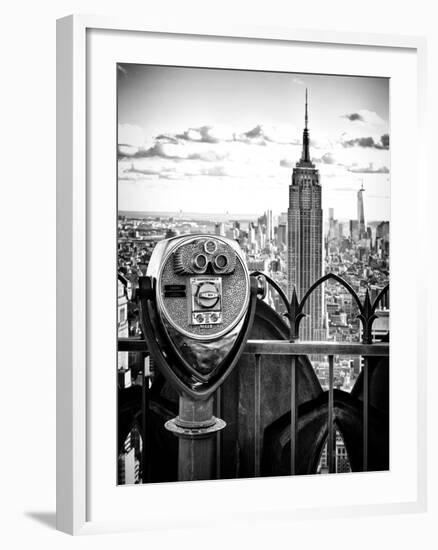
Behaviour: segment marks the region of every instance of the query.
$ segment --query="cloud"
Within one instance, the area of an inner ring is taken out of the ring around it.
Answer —
[[[264,130],[263,126],[259,125],[256,126],[242,135],[251,139],[256,138],[265,138],[269,139]]]
[[[242,163],[230,162],[226,161],[222,162],[205,162],[198,159],[182,159],[166,157],[152,156],[150,157],[138,157],[119,159],[118,166],[118,174],[119,180],[132,181],[156,179],[175,180],[182,180],[186,178],[207,177],[240,177],[246,174],[246,166]]]
[[[167,133],[163,134],[159,134],[158,136],[156,136],[155,140],[159,142],[170,143],[175,143],[175,144],[179,143],[179,139],[174,135]]]
[[[346,114],[342,116],[345,118],[346,118],[351,121],[355,121],[360,120],[358,121],[363,121],[363,120],[362,116],[358,113],[352,113],[350,114]]]
[[[291,171],[301,156],[301,131],[290,124],[274,126],[257,124],[243,128],[221,125],[203,125],[183,128],[174,132],[166,132],[146,137],[143,129],[133,124],[119,124],[118,162],[119,180],[124,181],[158,180],[193,181],[198,182],[205,178],[239,178],[243,181],[271,181],[286,186],[289,179],[285,170]],[[359,133],[344,133],[341,137],[335,136],[316,135],[316,143],[311,140],[311,149],[323,177],[345,176],[349,173],[388,173],[386,150],[389,146],[389,137],[381,127],[379,132],[360,135],[363,130],[358,126]]]
[[[235,137],[233,132],[225,126],[218,125],[214,126],[205,125],[197,128],[190,128],[181,133],[175,135],[174,138],[182,140],[209,143],[217,143],[225,141],[234,141]]]
[[[135,167],[133,163],[131,163],[131,166],[123,172],[126,175],[130,174],[151,175],[158,175],[158,171],[151,168],[149,169],[144,169]]]
[[[165,168],[162,163],[153,162],[151,163],[145,163],[130,161],[119,161],[118,166],[118,179],[126,181],[136,181],[146,179],[159,179],[164,172],[165,174]]]
[[[138,147],[130,145],[124,144],[119,144],[118,149],[118,156],[119,158],[130,157],[134,156],[138,151]]]
[[[210,168],[206,168],[199,173],[199,175],[209,176],[214,177],[218,177],[218,176],[222,177],[224,176],[233,177],[233,174],[226,169],[225,166],[221,165],[217,165]]]
[[[213,144],[222,143],[241,142],[256,145],[267,145],[268,143],[287,144],[296,144],[300,143],[300,137],[299,133],[295,127],[290,125],[278,126],[267,126],[258,124],[248,130],[239,132],[224,125],[207,125],[189,128],[179,133],[173,134],[162,134],[156,137],[156,140],[176,143],[187,142],[206,143]]]
[[[295,77],[294,79],[293,77],[293,82],[299,85],[304,86],[305,84],[305,82],[301,79],[297,77]]]
[[[348,113],[341,116],[352,122],[356,122],[362,124],[367,124],[375,126],[382,126],[387,124],[376,112],[363,109],[355,112]]]
[[[385,134],[381,136],[381,143],[384,149],[389,149],[389,134]]]
[[[201,160],[207,162],[214,162],[226,159],[230,153],[222,147],[211,148],[211,145],[203,142],[195,143],[185,143],[168,141],[166,142],[157,142],[151,147],[147,149],[138,149],[132,156],[139,159],[144,158],[159,158],[172,159],[177,161],[188,160]]]
[[[277,126],[266,126],[258,124],[245,131],[237,131],[228,127],[220,125],[213,126],[209,125],[194,127],[175,133],[162,133],[146,141],[142,130],[138,126],[127,124],[119,124],[118,155],[120,160],[131,158],[145,159],[157,157],[171,159],[176,161],[191,160],[200,160],[206,162],[215,162],[222,161],[234,155],[241,160],[245,157],[254,156],[255,152],[250,152],[252,146],[271,146],[270,153],[277,147],[301,145],[301,138],[297,129],[291,125]],[[265,153],[259,153],[262,157]]]
[[[312,158],[312,161],[316,163],[329,164],[331,165],[336,164],[336,160],[331,152],[327,152],[319,158]]]
[[[366,148],[370,148],[374,147],[375,143],[373,138],[371,137],[363,137],[361,138],[357,138],[345,141],[342,143],[344,147],[352,147],[357,146]]]
[[[287,125],[281,126],[267,126],[258,124],[249,130],[240,134],[235,134],[235,140],[254,145],[282,144],[285,145],[297,145],[301,143],[301,139],[298,131],[296,127]]]
[[[389,149],[389,134],[383,134],[378,142],[371,136],[366,137],[362,137],[351,139],[345,139],[345,136],[343,136],[343,140],[341,140],[343,147],[356,147],[382,149]]]
[[[387,174],[389,173],[389,169],[385,166],[382,166],[378,168],[375,168],[373,163],[371,162],[366,166],[360,166],[354,163],[353,165],[347,168],[349,172],[356,173],[382,174],[382,173]]]
[[[191,153],[188,158],[192,160],[201,160],[207,162],[214,162],[224,160],[230,155],[227,151],[216,151],[211,149],[207,149],[204,151],[200,151]]]

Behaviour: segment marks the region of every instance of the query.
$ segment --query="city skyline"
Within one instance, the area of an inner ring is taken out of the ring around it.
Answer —
[[[270,208],[276,216],[285,211],[292,168],[300,156],[304,90],[309,87],[309,95],[312,160],[320,172],[322,180],[322,207],[325,212],[332,206],[338,219],[356,218],[356,195],[363,183],[365,188],[366,220],[389,220],[389,97],[387,80],[374,78],[311,75],[131,65],[121,65],[119,69],[118,87],[119,147],[119,209],[129,211],[170,211],[253,214]]]

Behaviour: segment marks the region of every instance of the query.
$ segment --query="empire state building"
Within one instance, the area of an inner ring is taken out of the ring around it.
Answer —
[[[319,172],[311,161],[309,147],[308,112],[307,90],[306,88],[305,103],[305,126],[303,134],[302,154],[293,171],[289,194],[287,249],[288,291],[291,297],[294,287],[300,300],[312,284],[322,276],[323,262],[322,256],[323,252],[322,240],[323,236],[321,198],[321,186],[319,182]],[[317,340],[322,339],[322,288],[318,287],[309,298],[304,309],[306,316],[300,323],[300,340]]]

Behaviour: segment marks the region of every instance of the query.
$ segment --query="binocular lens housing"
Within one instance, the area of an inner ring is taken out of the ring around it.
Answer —
[[[206,266],[208,261],[206,255],[202,253],[198,253],[200,254],[195,255],[193,259],[193,267],[197,270],[204,270]]]
[[[215,258],[214,260],[215,266],[219,269],[225,269],[228,265],[228,258],[226,255],[222,254],[218,254]]]
[[[223,240],[211,238],[205,239],[199,239],[193,238],[187,244],[176,249],[173,255],[174,270],[177,275],[199,275],[204,274],[215,275],[231,275],[235,272],[237,258],[236,251],[228,244]]]
[[[192,262],[192,266],[195,271],[203,272],[205,269],[209,261],[213,263],[214,267],[218,270],[221,271],[227,268],[229,264],[229,260],[226,254],[220,253],[210,259],[203,253],[198,253],[193,256]],[[208,241],[206,244],[212,243],[212,241]],[[207,249],[207,246],[203,247]]]

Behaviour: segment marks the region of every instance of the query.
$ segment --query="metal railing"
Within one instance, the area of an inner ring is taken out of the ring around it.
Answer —
[[[328,385],[328,465],[330,474],[334,472],[334,460],[333,453],[335,437],[334,410],[334,355],[363,356],[363,362],[362,370],[363,376],[363,471],[368,471],[368,443],[369,421],[369,374],[368,357],[389,357],[389,343],[374,343],[370,344],[356,343],[324,342],[298,342],[255,340],[249,340],[244,352],[255,356],[255,379],[260,381],[261,369],[261,355],[286,355],[291,357],[290,367],[291,373],[291,410],[290,415],[291,437],[290,443],[291,447],[291,458],[290,471],[293,476],[296,472],[297,436],[298,432],[297,395],[297,357],[305,355],[323,355],[328,357],[329,368]],[[255,459],[256,469],[259,469],[259,459]],[[260,440],[262,435],[256,433],[256,440]],[[257,411],[258,404],[256,402],[255,406]],[[256,444],[256,448],[261,446]]]
[[[248,340],[244,353],[254,356],[255,380],[255,394],[254,407],[255,411],[254,442],[255,455],[254,460],[255,477],[260,475],[262,436],[260,422],[261,395],[263,390],[261,386],[261,372],[262,368],[261,359],[263,355],[271,356],[273,355],[290,356],[291,386],[291,406],[290,415],[291,437],[290,441],[291,449],[291,457],[290,472],[293,476],[296,472],[297,441],[298,429],[297,386],[297,377],[298,357],[306,355],[323,355],[328,357],[329,368],[328,385],[328,466],[330,474],[335,471],[335,466],[333,453],[335,437],[334,408],[334,355],[363,356],[362,372],[363,376],[363,471],[368,471],[369,395],[369,375],[368,358],[373,357],[389,357],[389,343],[373,343],[369,344],[359,343],[325,342],[290,342],[283,340]],[[138,338],[119,338],[118,351],[145,351],[147,347],[146,341]],[[221,411],[215,411],[219,415]]]
[[[326,275],[314,283],[306,293],[300,302],[294,289],[290,302],[277,283],[263,273],[257,272],[251,275],[264,278],[278,293],[285,306],[289,323],[289,340],[248,340],[244,353],[254,356],[255,381],[254,400],[254,454],[254,475],[259,477],[261,469],[262,436],[260,419],[262,387],[261,382],[262,356],[277,355],[290,356],[291,391],[290,414],[290,474],[296,475],[298,426],[297,371],[299,357],[312,355],[327,356],[328,360],[328,414],[327,447],[328,467],[330,474],[335,472],[334,448],[336,433],[334,414],[334,358],[339,355],[358,356],[363,357],[362,370],[363,391],[362,404],[362,428],[363,432],[362,461],[362,471],[368,471],[369,431],[369,358],[382,357],[389,357],[389,343],[373,342],[372,333],[373,321],[377,318],[376,309],[379,302],[388,291],[389,285],[384,287],[372,303],[367,290],[363,303],[348,282],[333,274]],[[334,280],[345,288],[351,295],[358,308],[362,329],[362,342],[298,341],[300,320],[305,317],[304,307],[311,293],[320,285],[330,279]],[[118,352],[144,352],[147,348],[147,341],[137,338],[118,338]],[[217,459],[217,472],[218,478],[220,473],[220,434],[218,434]],[[217,401],[217,407],[220,407],[220,397]],[[216,414],[220,414],[220,410],[216,410]]]

